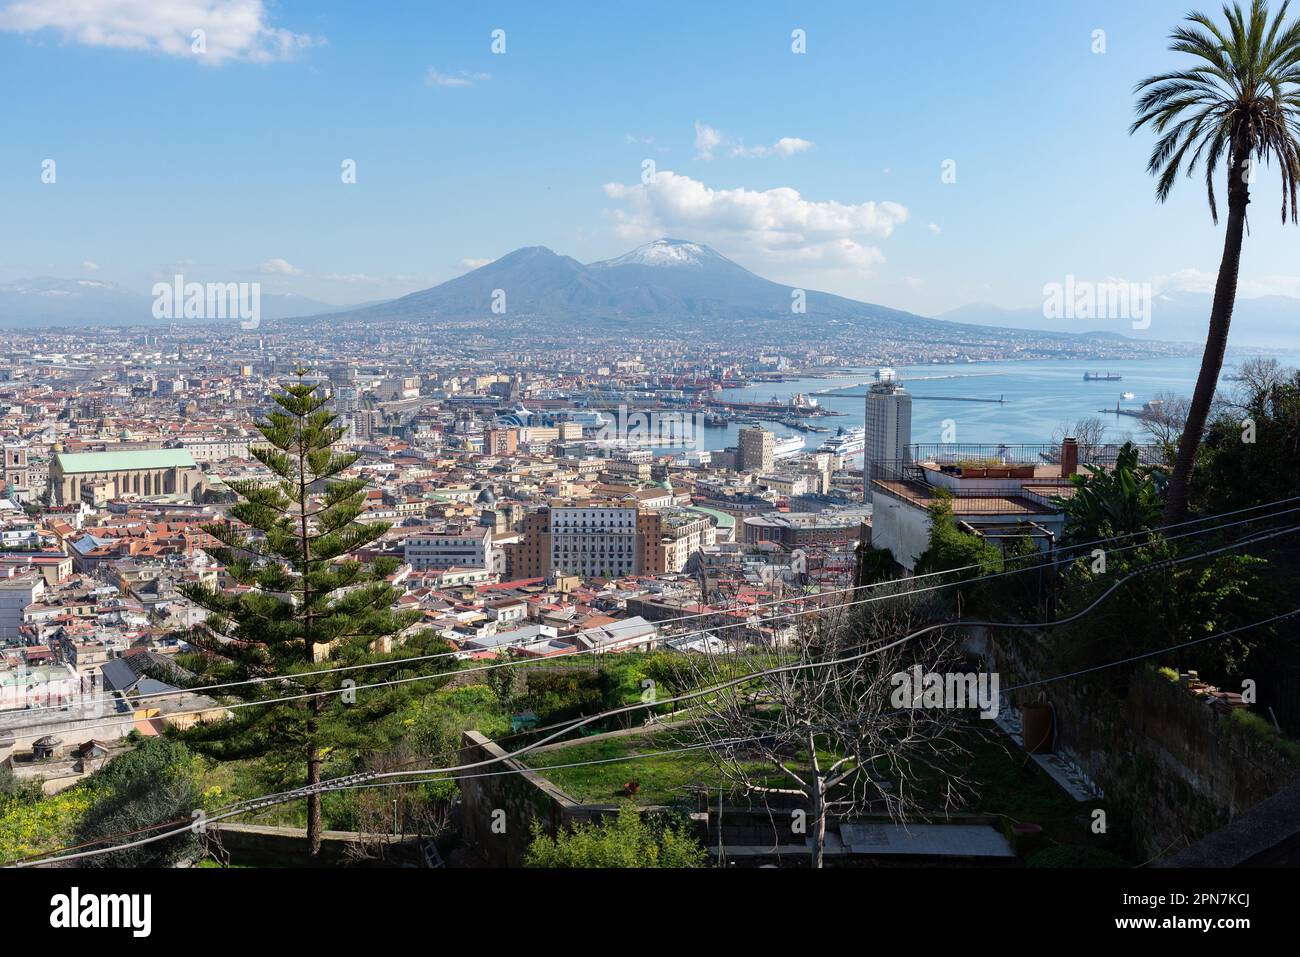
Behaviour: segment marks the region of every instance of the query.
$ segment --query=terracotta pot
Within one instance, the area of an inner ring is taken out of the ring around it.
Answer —
[[[1021,705],[1024,747],[1032,754],[1042,754],[1051,753],[1054,749],[1054,720],[1051,705],[1045,702]]]

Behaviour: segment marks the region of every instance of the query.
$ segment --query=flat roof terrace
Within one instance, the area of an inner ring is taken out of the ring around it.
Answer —
[[[954,515],[963,517],[986,515],[1055,515],[1059,510],[1046,501],[1024,493],[1011,490],[989,489],[959,489],[955,491],[948,490]],[[939,488],[919,481],[877,480],[872,482],[873,490],[883,491],[918,508],[927,509],[944,498]]]

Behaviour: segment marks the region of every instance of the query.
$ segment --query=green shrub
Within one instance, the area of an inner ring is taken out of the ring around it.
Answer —
[[[77,844],[105,840],[106,845],[121,842],[124,834],[169,829],[161,826],[176,822],[188,822],[203,800],[198,784],[199,772],[193,756],[183,744],[170,738],[150,738],[139,747],[114,759],[84,780],[95,799],[76,828]],[[167,867],[197,848],[197,836],[188,831],[175,837],[123,851],[91,857],[81,862],[83,867]]]
[[[1272,745],[1291,762],[1300,764],[1300,744],[1282,736],[1273,725],[1254,712],[1244,709],[1235,709],[1225,716],[1230,725],[1246,733],[1263,739]]]
[[[31,779],[25,780],[19,779],[7,765],[0,765],[0,803],[10,799],[20,802],[30,802],[38,800],[42,797],[43,793],[40,781]]]
[[[92,796],[86,788],[77,786],[52,796],[31,800],[24,800],[17,797],[0,797],[0,865],[35,854],[49,852],[74,842],[73,835],[77,823],[92,802]]]
[[[540,823],[534,821],[532,842],[525,856],[525,866],[536,868],[696,868],[705,866],[708,859],[707,851],[684,829],[658,820],[646,820],[630,803],[620,806],[617,817],[594,824],[578,824],[552,838],[543,832]]]

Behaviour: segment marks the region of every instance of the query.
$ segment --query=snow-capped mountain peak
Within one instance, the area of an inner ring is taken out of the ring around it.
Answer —
[[[602,267],[612,267],[630,265],[669,267],[703,268],[706,261],[719,259],[718,254],[708,247],[694,242],[665,238],[661,238],[645,244],[619,257],[591,265]]]

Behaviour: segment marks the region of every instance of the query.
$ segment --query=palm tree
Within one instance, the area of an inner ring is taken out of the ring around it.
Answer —
[[[1228,210],[1226,237],[1213,300],[1203,360],[1178,449],[1165,510],[1165,521],[1179,521],[1187,512],[1189,478],[1222,367],[1236,294],[1243,237],[1255,166],[1276,159],[1281,174],[1282,220],[1297,221],[1297,188],[1300,183],[1300,21],[1286,24],[1287,0],[1270,23],[1267,0],[1252,0],[1248,14],[1239,2],[1223,8],[1224,28],[1200,12],[1187,15],[1188,26],[1177,27],[1171,34],[1171,49],[1197,58],[1189,69],[1149,77],[1137,84],[1137,117],[1129,133],[1149,125],[1159,137],[1148,161],[1148,172],[1158,177],[1157,198],[1164,202],[1182,170],[1190,178],[1203,161],[1211,217],[1219,223],[1214,181],[1222,161],[1227,176]]]

